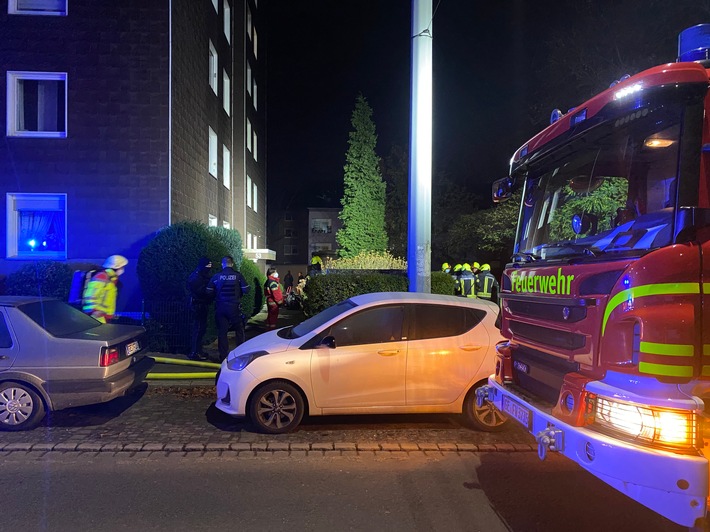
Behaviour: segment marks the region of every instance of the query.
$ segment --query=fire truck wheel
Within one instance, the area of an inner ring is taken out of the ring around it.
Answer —
[[[480,387],[486,384],[486,381],[481,381],[472,387],[465,399],[463,407],[463,415],[468,425],[478,430],[488,432],[496,432],[504,430],[508,422],[508,418],[493,406],[493,404],[487,401],[480,408],[476,403],[476,390]]]

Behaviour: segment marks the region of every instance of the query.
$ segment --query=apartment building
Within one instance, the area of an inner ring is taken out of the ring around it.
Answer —
[[[0,234],[5,235],[5,252],[0,260],[0,275],[7,274],[32,261],[44,259],[65,260],[70,263],[102,263],[106,256],[117,253],[129,258],[118,308],[137,310],[141,297],[135,270],[140,251],[159,228],[186,219],[237,229],[244,239],[244,256],[263,263],[276,257],[266,241],[266,155],[264,23],[256,0],[8,0],[0,4],[0,98],[7,100],[0,107],[0,123],[5,123],[5,140],[0,146],[0,193],[4,210],[0,215]]]

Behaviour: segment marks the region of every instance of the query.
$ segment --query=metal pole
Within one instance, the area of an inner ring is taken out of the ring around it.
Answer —
[[[408,231],[408,275],[410,292],[418,292],[431,293],[431,188],[432,160],[432,34],[431,26],[432,18],[432,0],[412,0],[412,44],[410,133]]]

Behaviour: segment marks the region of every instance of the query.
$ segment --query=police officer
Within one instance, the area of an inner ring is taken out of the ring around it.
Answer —
[[[476,293],[475,289],[476,287],[475,278],[471,269],[471,267],[468,263],[464,263],[458,281],[458,295],[465,297],[476,298]]]
[[[199,258],[197,267],[188,278],[187,287],[190,294],[191,326],[191,335],[190,352],[186,357],[191,360],[205,360],[208,358],[202,351],[202,341],[206,331],[209,308],[211,301],[206,291],[206,287],[211,279],[211,273],[212,263],[210,259],[206,257]]]
[[[207,295],[215,299],[215,319],[218,331],[218,345],[220,362],[227,358],[229,347],[227,334],[231,327],[235,332],[237,346],[244,342],[244,324],[242,320],[241,305],[241,299],[243,295],[249,292],[249,286],[242,274],[234,268],[234,261],[231,256],[227,256],[222,259],[222,270],[211,278],[206,289]]]
[[[491,273],[489,263],[481,265],[476,284],[477,284],[477,297],[497,302],[499,290],[499,284],[494,275]]]

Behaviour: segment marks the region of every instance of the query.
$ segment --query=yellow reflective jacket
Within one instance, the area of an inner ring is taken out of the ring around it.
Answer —
[[[113,317],[116,311],[117,289],[116,283],[119,277],[113,269],[106,269],[95,274],[87,284],[84,290],[83,299],[83,311],[104,324]]]

